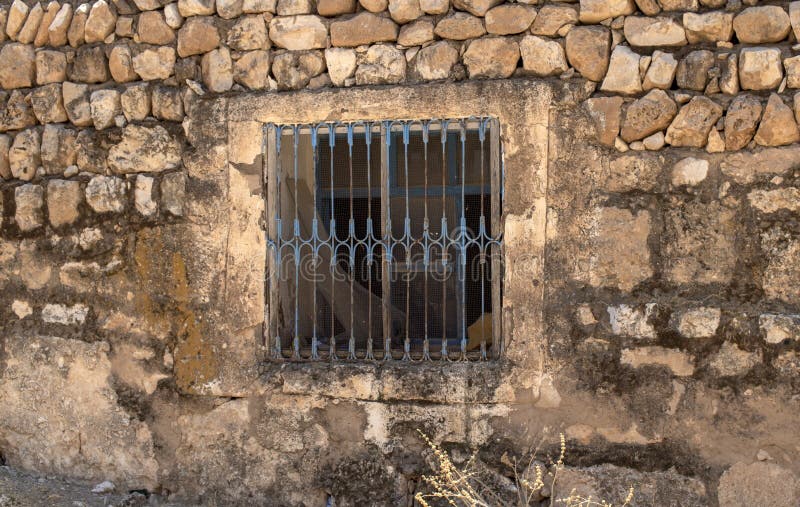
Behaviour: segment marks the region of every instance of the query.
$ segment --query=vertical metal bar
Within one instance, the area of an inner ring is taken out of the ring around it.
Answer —
[[[428,205],[428,175],[429,171],[428,164],[428,160],[429,122],[424,122],[422,128],[424,167],[424,200],[423,245],[424,250],[423,254],[424,274],[424,336],[422,360],[430,360],[430,353],[428,313],[429,300],[428,287],[429,254],[430,240]]]
[[[312,181],[313,195],[312,199],[313,207],[312,229],[311,233],[312,237],[313,286],[312,306],[313,324],[311,355],[312,360],[319,359],[318,349],[317,318],[317,271],[319,262],[318,249],[318,219],[317,215],[318,199],[317,195],[318,179],[318,131],[317,126],[312,126],[311,134],[313,161]]]
[[[493,238],[502,238],[501,208],[501,199],[503,194],[501,168],[500,125],[498,119],[492,119],[490,123],[491,199],[491,234]],[[503,250],[502,245],[494,243],[492,247],[491,257],[492,317],[492,357],[496,358],[503,354],[502,331],[502,317],[503,313],[501,295],[503,272],[503,264],[502,260]]]
[[[485,147],[487,120],[482,117],[479,124],[480,158],[480,207],[479,230],[479,257],[481,293],[481,307],[480,326],[481,331],[480,354],[480,359],[484,361],[487,357],[487,337],[485,331],[486,311],[486,297],[485,293],[486,285],[486,231],[485,208]]]
[[[467,360],[466,313],[466,295],[465,291],[466,285],[466,248],[465,243],[466,235],[465,200],[466,156],[466,121],[459,122],[460,130],[461,152],[461,189],[460,208],[461,212],[459,230],[460,230],[458,247],[459,253],[458,258],[459,266],[457,271],[458,275],[458,282],[460,291],[457,295],[458,300],[457,313],[457,319],[460,324],[460,342],[461,360]]]
[[[411,254],[410,250],[411,236],[409,205],[409,194],[408,147],[410,140],[410,122],[403,122],[403,131],[404,161],[405,195],[405,208],[404,229],[405,255],[406,269],[404,275],[406,279],[405,326],[404,353],[402,358],[405,362],[410,360],[410,302]]]
[[[353,160],[354,124],[347,124],[347,131],[348,154],[349,174],[349,220],[348,224],[349,268],[350,286],[349,290],[350,294],[350,335],[348,343],[348,360],[356,360],[354,328],[354,306],[355,254],[355,226],[353,212]]]
[[[281,247],[279,234],[280,210],[278,202],[280,181],[278,156],[280,129],[271,124],[265,126],[263,134],[265,138],[265,172],[264,176],[267,193],[267,200],[265,210],[265,219],[267,226],[267,234],[268,242],[272,244],[272,252],[267,251],[267,271],[268,275],[267,286],[268,293],[267,312],[266,338],[268,344],[274,339],[272,354],[274,359],[282,359],[282,344],[278,327],[279,283],[279,273],[280,269],[279,260]]]
[[[447,181],[449,169],[448,165],[447,156],[446,143],[448,135],[448,121],[442,120],[440,127],[440,137],[442,152],[442,166],[441,199],[442,213],[440,234],[442,245],[442,330],[441,359],[448,360],[447,333],[447,256],[449,251],[448,236],[446,196]]]
[[[300,359],[299,326],[299,285],[300,279],[299,274],[300,254],[301,250],[298,243],[300,236],[300,230],[298,200],[298,190],[299,184],[298,171],[299,137],[300,127],[296,125],[292,128],[293,146],[294,198],[294,212],[293,235],[292,239],[295,268],[295,279],[294,288],[295,292],[294,305],[293,351],[292,356],[293,359]]]
[[[336,299],[335,290],[336,266],[338,249],[336,231],[334,189],[334,158],[335,132],[334,123],[328,124],[328,136],[330,167],[330,203],[329,236],[331,255],[329,268],[331,277],[330,286],[331,294],[329,304],[330,312],[329,359],[334,362],[337,358],[335,332],[335,324],[336,320],[334,306]]]
[[[383,258],[382,287],[382,306],[384,349],[384,361],[392,360],[391,347],[392,318],[391,311],[391,289],[392,233],[391,228],[389,180],[389,154],[391,139],[391,123],[384,120],[381,131],[381,202],[384,219],[383,238],[384,253]]]
[[[368,360],[374,360],[372,325],[372,275],[374,247],[374,234],[372,216],[372,204],[371,155],[372,131],[373,126],[371,122],[367,122],[365,126],[365,139],[367,158],[367,220],[366,227],[367,249],[368,289],[368,332],[366,356],[364,357]]]

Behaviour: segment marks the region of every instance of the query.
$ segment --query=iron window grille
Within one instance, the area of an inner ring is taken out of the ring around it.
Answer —
[[[493,117],[472,117],[463,119],[330,122],[315,124],[266,124],[264,130],[267,243],[267,314],[265,333],[272,360],[485,360],[502,354],[501,312],[502,304],[502,175],[499,124]]]

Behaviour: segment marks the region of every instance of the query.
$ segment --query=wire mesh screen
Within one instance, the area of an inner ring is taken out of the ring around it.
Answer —
[[[495,119],[482,117],[465,119],[304,124],[265,126],[265,180],[267,189],[268,257],[268,344],[275,360],[382,360],[487,359],[501,353],[500,331],[502,238],[500,232],[502,190],[498,125]]]

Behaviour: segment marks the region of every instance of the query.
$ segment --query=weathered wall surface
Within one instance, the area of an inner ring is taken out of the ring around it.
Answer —
[[[800,17],[796,4],[703,0],[540,2],[376,0],[201,0],[26,4],[18,0],[0,5],[0,358],[0,459],[13,466],[153,490],[200,502],[322,505],[330,494],[342,505],[406,504],[425,470],[418,428],[452,447],[479,447],[486,465],[508,474],[500,456],[525,452],[547,428],[565,431],[569,451],[563,485],[616,500],[635,482],[638,505],[797,505],[800,499],[800,450],[797,440],[800,359],[800,147],[793,90],[800,87],[800,66],[793,54]],[[504,335],[508,356],[486,364],[275,364],[263,346],[265,257],[261,127],[263,123],[478,115],[495,115],[501,122],[506,171]]]

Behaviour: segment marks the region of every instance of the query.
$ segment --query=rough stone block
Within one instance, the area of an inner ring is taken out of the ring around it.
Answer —
[[[44,223],[43,209],[44,201],[44,190],[40,185],[26,184],[15,188],[15,220],[17,225],[22,232],[28,232],[40,228]]]
[[[86,201],[90,208],[97,213],[118,213],[125,210],[127,202],[127,184],[125,180],[120,178],[107,176],[95,176],[89,182],[86,187],[85,192]]]
[[[74,224],[80,216],[80,206],[83,201],[83,192],[79,181],[58,180],[50,180],[47,185],[47,197],[48,217],[50,224],[54,227],[59,227]]]

